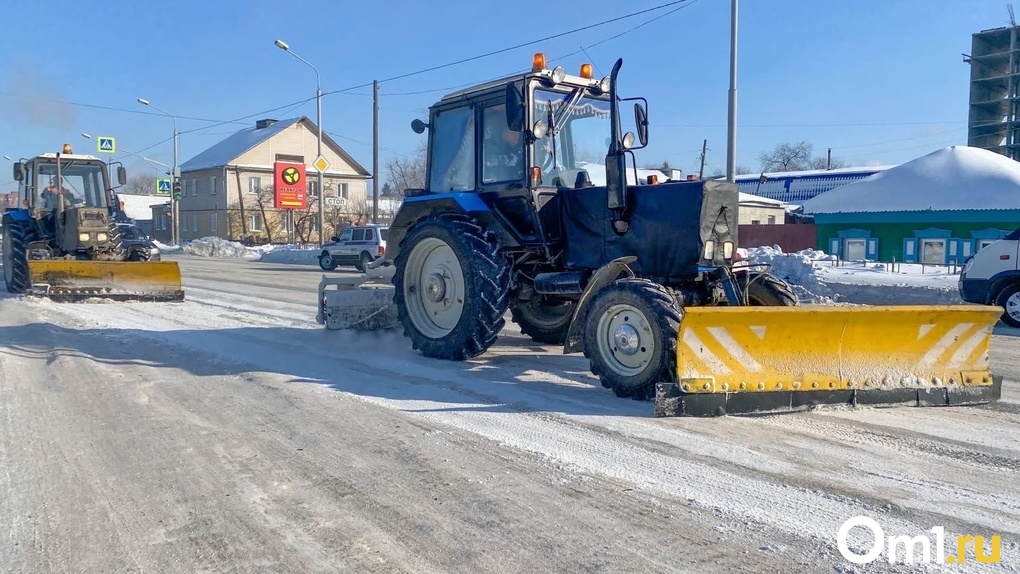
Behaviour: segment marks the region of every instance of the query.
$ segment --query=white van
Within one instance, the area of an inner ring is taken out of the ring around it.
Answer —
[[[1020,258],[1020,227],[1004,238],[981,249],[966,261],[960,274],[959,289],[962,299],[968,303],[993,304],[1003,307],[1004,311],[1001,321],[1012,327],[1020,328],[1020,268],[1017,263]]]

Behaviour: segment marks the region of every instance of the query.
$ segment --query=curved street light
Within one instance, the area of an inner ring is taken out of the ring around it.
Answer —
[[[171,118],[173,122],[173,165],[171,174],[170,174],[172,182],[171,187],[175,190],[177,181],[179,178],[178,155],[178,138],[179,134],[176,124],[176,116],[142,98],[138,98],[137,102],[141,104],[154,109]],[[173,236],[172,241],[174,245],[179,244],[180,240],[179,209],[178,201],[172,194],[171,198],[172,206],[173,230]]]

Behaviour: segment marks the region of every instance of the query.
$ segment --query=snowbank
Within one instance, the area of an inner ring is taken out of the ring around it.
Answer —
[[[208,257],[250,258],[255,259],[259,257],[259,251],[254,248],[248,248],[240,243],[226,240],[216,237],[208,237],[184,243],[182,251],[187,254]]]
[[[317,265],[320,251],[317,247],[306,248],[302,248],[294,246],[283,246],[275,249],[266,251],[262,253],[259,259],[261,262],[291,264],[308,265]]]
[[[156,246],[163,254],[178,253],[182,253],[182,248],[179,246],[173,246],[164,244],[157,240],[153,239],[152,241]]]
[[[873,262],[854,263],[842,262],[836,267],[837,258],[822,251],[810,249],[785,254],[778,246],[748,248],[748,259],[754,263],[769,263],[767,271],[789,282],[802,303],[825,304],[840,303],[875,305],[932,304],[963,304],[957,289],[958,274],[948,268],[916,265],[900,265],[894,273],[889,264]]]

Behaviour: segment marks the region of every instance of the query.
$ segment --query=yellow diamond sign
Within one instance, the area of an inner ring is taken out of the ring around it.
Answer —
[[[320,172],[325,172],[330,165],[324,156],[320,155],[315,159],[312,165]]]

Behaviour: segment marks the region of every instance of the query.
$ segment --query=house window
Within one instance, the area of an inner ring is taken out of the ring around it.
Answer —
[[[345,199],[349,199],[348,183],[344,182],[338,184],[338,196]]]
[[[921,239],[921,249],[922,263],[942,265],[946,263],[946,239]]]
[[[210,228],[211,232],[215,234],[217,231],[217,214],[213,212],[210,216]]]
[[[199,229],[198,228],[198,215],[196,215],[198,214],[192,215],[192,230],[197,233]]]
[[[196,179],[191,179],[187,181],[189,182],[191,191],[191,195],[196,196],[198,195],[198,191],[197,186],[198,180]]]
[[[844,239],[844,255],[843,259],[846,261],[858,261],[866,259],[866,239]]]
[[[752,220],[751,223],[753,225],[760,225],[760,220]]]
[[[249,220],[249,229],[253,232],[257,233],[261,233],[262,229],[262,219],[260,214],[251,214]]]
[[[308,182],[308,194],[310,198],[317,198],[319,193],[318,192],[318,181],[310,179]]]
[[[248,190],[249,194],[258,194],[261,189],[261,177],[248,177]]]
[[[771,225],[776,223],[776,217],[773,215],[769,215],[767,219],[767,223]]]
[[[215,194],[216,190],[217,180],[215,176],[211,176],[209,179],[209,186],[210,194]]]

